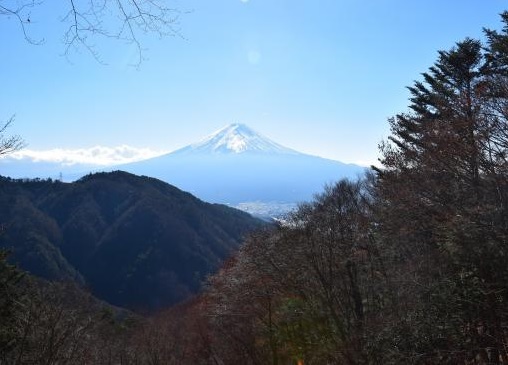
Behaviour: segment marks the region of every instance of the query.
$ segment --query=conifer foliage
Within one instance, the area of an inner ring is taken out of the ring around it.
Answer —
[[[235,359],[235,344],[244,349],[242,362],[282,364],[302,362],[306,364],[508,364],[508,245],[508,170],[508,12],[502,15],[505,26],[501,32],[485,30],[487,42],[467,38],[448,50],[439,52],[436,62],[409,89],[411,96],[409,110],[390,119],[392,135],[381,147],[381,167],[375,169],[375,174],[360,182],[341,181],[308,204],[302,206],[276,230],[251,237],[228,267],[212,279],[209,293],[212,317],[211,328],[220,328],[229,336],[220,359]]]
[[[396,250],[403,248],[412,253],[410,257],[404,257],[398,266],[402,282],[411,287],[410,282],[402,277],[404,271],[413,270],[411,297],[399,297],[400,302],[416,301],[401,320],[409,331],[404,333],[405,338],[412,338],[412,346],[406,349],[406,356],[423,361],[449,363],[476,361],[490,363],[506,362],[505,337],[508,265],[506,260],[507,208],[506,142],[507,118],[497,110],[500,102],[504,104],[508,96],[499,86],[505,84],[506,80],[499,67],[503,55],[484,48],[478,40],[466,39],[448,51],[441,51],[435,64],[423,76],[424,82],[417,81],[409,89],[412,95],[409,113],[401,114],[390,120],[392,131],[390,142],[382,146],[383,169],[379,170],[378,188],[381,199],[380,232],[387,244]],[[488,31],[489,45],[498,44],[506,40],[498,34]],[[421,332],[422,324],[427,328]]]
[[[348,364],[450,364],[471,365],[508,364],[508,16],[508,12],[501,15],[504,27],[501,31],[485,30],[486,42],[467,38],[447,51],[439,51],[437,61],[409,89],[411,96],[409,110],[390,119],[392,135],[381,147],[381,167],[359,181],[338,181],[311,202],[304,204],[278,224],[250,235],[236,254],[225,263],[220,271],[209,279],[206,291],[192,301],[164,312],[125,335],[126,340],[116,343],[117,353],[95,353],[95,360],[110,354],[110,363],[191,364]],[[12,267],[0,265],[0,280],[9,279]],[[104,343],[100,335],[95,343]]]

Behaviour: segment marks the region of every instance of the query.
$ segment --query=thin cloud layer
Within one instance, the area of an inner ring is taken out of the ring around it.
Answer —
[[[21,160],[27,159],[36,162],[48,162],[59,163],[65,166],[70,166],[78,164],[82,164],[104,166],[108,166],[138,161],[158,156],[167,153],[167,151],[155,150],[148,148],[139,148],[126,145],[113,147],[95,146],[90,148],[72,149],[64,149],[58,148],[47,150],[36,150],[24,149],[11,154],[10,158]]]

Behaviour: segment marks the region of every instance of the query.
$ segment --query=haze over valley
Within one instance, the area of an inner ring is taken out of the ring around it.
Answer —
[[[157,178],[191,193],[205,201],[230,205],[260,216],[279,216],[290,211],[299,203],[309,200],[327,185],[342,178],[357,178],[366,171],[365,167],[322,158],[301,153],[282,146],[253,130],[246,125],[237,123],[228,125],[199,141],[170,153],[131,163],[108,167],[80,163],[69,165],[64,161],[52,163],[26,158],[19,160],[14,156],[0,160],[0,167],[6,176],[14,178],[49,178],[73,181],[91,172],[121,170],[136,174]]]
[[[0,92],[0,365],[44,364],[201,365],[508,365],[508,6],[505,1],[309,0],[294,1],[228,0],[66,0],[62,1],[0,0],[1,85]]]

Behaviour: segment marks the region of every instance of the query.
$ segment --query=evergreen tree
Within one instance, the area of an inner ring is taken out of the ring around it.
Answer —
[[[21,295],[18,285],[24,274],[14,266],[8,263],[7,260],[8,252],[4,250],[0,250],[0,363],[2,362],[2,358],[16,343],[15,313],[20,310],[20,305],[19,300]]]
[[[391,142],[382,146],[384,168],[379,171],[380,196],[384,199],[380,211],[381,229],[387,242],[394,242],[394,259],[400,270],[398,275],[412,294],[401,300],[413,303],[400,324],[405,338],[411,339],[403,350],[410,356],[430,359],[444,363],[454,363],[459,359],[464,362],[479,357],[487,362],[496,357],[504,345],[504,337],[501,324],[505,322],[508,272],[505,258],[508,253],[504,243],[507,237],[505,204],[501,203],[506,193],[506,186],[499,183],[507,178],[493,154],[493,148],[505,152],[505,148],[498,142],[504,137],[491,125],[501,122],[492,113],[493,72],[487,73],[487,58],[479,41],[466,39],[448,51],[440,51],[437,62],[423,75],[424,81],[417,81],[410,87],[411,97],[410,113],[398,115],[390,121],[392,132]]]

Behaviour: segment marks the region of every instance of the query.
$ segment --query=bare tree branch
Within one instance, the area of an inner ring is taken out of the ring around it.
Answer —
[[[7,129],[14,120],[14,116],[5,122],[0,122],[0,156],[11,153],[20,149],[24,147],[25,144],[21,138],[21,137],[16,135],[12,136],[7,136],[5,133]]]
[[[32,21],[30,17],[30,10],[35,7],[42,4],[42,1],[30,0],[26,0],[22,2],[18,1],[15,2],[11,1],[0,0],[0,16],[6,16],[9,18],[14,18],[18,23],[25,39],[29,44],[39,45],[43,43],[45,39],[36,39],[31,37],[28,32],[27,28],[31,23]]]
[[[100,39],[116,39],[135,46],[137,50],[137,61],[133,64],[137,66],[144,60],[141,37],[148,34],[161,38],[168,36],[179,36],[178,23],[181,11],[168,5],[169,0],[68,0],[66,9],[60,18],[61,22],[68,25],[63,35],[63,42],[65,46],[64,55],[68,56],[71,51],[84,49],[94,57],[98,62],[103,63],[95,43]],[[47,5],[41,0],[0,0],[0,15],[15,19],[19,24],[25,39],[32,44],[42,44],[44,39],[38,40],[31,36],[29,27],[34,22],[31,18],[31,10],[39,6]]]
[[[144,59],[143,54],[144,50],[139,39],[145,34],[153,34],[160,38],[168,36],[179,35],[178,23],[180,11],[167,5],[167,0],[117,0],[113,1],[101,0],[93,0],[85,1],[69,0],[70,8],[63,21],[71,23],[64,36],[64,42],[66,46],[65,52],[66,56],[72,48],[84,47],[96,59],[100,62],[99,55],[93,42],[98,37],[117,39],[136,46],[138,59],[135,65],[139,65]]]

